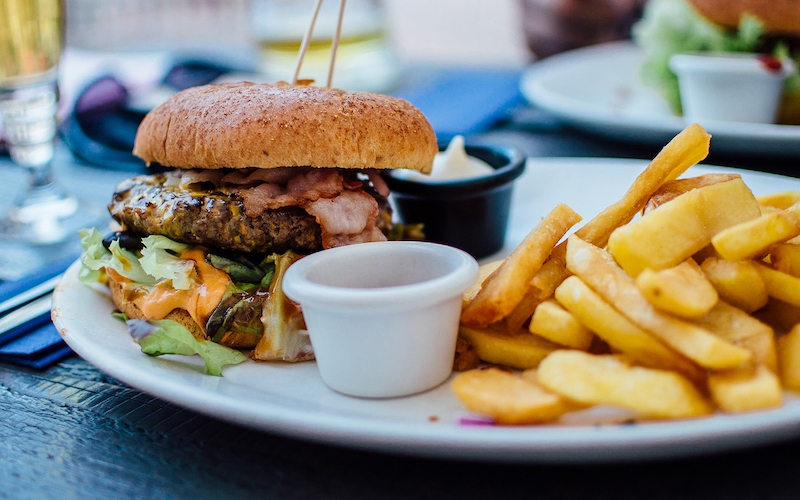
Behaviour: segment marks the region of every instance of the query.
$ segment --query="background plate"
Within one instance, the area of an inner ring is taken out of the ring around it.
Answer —
[[[773,441],[800,434],[800,401],[790,396],[781,409],[740,415],[721,415],[695,420],[643,423],[632,425],[557,425],[522,427],[466,427],[457,424],[464,411],[446,384],[425,393],[403,398],[376,400],[347,397],[329,390],[320,379],[314,362],[297,364],[248,362],[224,369],[224,377],[204,376],[200,359],[172,356],[154,358],[144,355],[131,339],[124,324],[109,315],[114,307],[103,287],[89,288],[77,282],[77,263],[71,267],[53,295],[53,318],[64,339],[77,353],[100,370],[141,391],[208,415],[254,428],[309,440],[365,449],[414,455],[497,461],[571,463],[681,456],[736,448]],[[568,203],[587,220],[620,197],[647,163],[635,160],[573,159],[541,159],[530,159],[527,171],[517,182],[506,252],[512,248],[558,203]],[[800,189],[800,180],[752,172],[740,172],[755,194]],[[693,167],[688,174],[697,174],[730,169]]]
[[[631,41],[624,41],[598,45],[563,53],[533,64],[524,74],[520,84],[523,95],[533,104],[550,112],[576,127],[595,134],[620,140],[656,145],[664,145],[687,125],[681,117],[675,116],[657,92],[643,85],[638,74],[642,53]],[[791,156],[800,154],[800,126],[712,121],[700,122],[713,135],[712,146],[714,153],[741,153],[751,155]]]

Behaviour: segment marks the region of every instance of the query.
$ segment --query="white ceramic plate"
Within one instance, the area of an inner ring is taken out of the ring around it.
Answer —
[[[54,293],[54,321],[68,344],[80,355],[102,371],[146,393],[208,415],[258,429],[314,441],[366,449],[425,456],[524,462],[593,462],[690,455],[708,451],[731,449],[800,435],[800,400],[789,399],[781,409],[741,415],[718,415],[704,419],[624,425],[554,425],[534,427],[470,427],[457,425],[464,411],[446,384],[425,393],[397,399],[372,400],[348,397],[333,392],[322,383],[313,362],[296,364],[247,362],[224,369],[224,378],[203,375],[199,359],[171,356],[155,358],[144,355],[132,341],[124,324],[110,316],[113,306],[104,289],[86,287],[77,281],[77,265],[72,266]],[[646,163],[634,160],[573,159],[532,159],[516,186],[507,250],[514,247],[556,203],[568,203],[587,220],[621,196]],[[743,171],[744,179],[756,194],[800,188],[800,180]],[[689,173],[703,173],[712,169],[695,167]]]
[[[660,145],[665,144],[686,125],[682,117],[675,116],[657,92],[643,85],[639,76],[641,52],[632,42],[614,42],[566,52],[533,64],[521,78],[521,91],[530,102],[552,113],[576,127],[598,135],[626,141]],[[711,121],[701,123],[712,135],[712,149],[719,153],[742,153],[750,155],[792,156],[800,154],[800,126]]]

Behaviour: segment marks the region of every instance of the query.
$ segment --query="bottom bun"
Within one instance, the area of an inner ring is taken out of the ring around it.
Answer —
[[[118,310],[125,314],[132,319],[147,319],[144,315],[139,307],[133,302],[125,299],[124,285],[120,283],[110,280],[108,284],[111,294],[112,299]],[[208,340],[204,330],[191,316],[185,309],[174,309],[162,319],[172,320],[186,327],[196,339]],[[260,337],[253,335],[230,332],[227,332],[218,343],[227,347],[238,349],[250,349],[256,346]]]

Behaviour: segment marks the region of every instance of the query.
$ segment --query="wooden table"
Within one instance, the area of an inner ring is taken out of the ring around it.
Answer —
[[[319,445],[246,429],[182,409],[134,390],[103,374],[76,356],[40,373],[0,362],[0,498],[153,498],[222,499],[249,498],[349,498],[380,499],[413,498],[501,499],[522,498],[696,499],[800,498],[800,440],[716,455],[666,461],[579,466],[495,464],[410,458]],[[656,148],[636,147],[595,139],[563,127],[534,113],[535,117],[508,124],[477,139],[515,144],[531,156],[610,156],[652,158]],[[83,194],[105,198],[112,185],[126,174],[73,164],[62,152],[58,171],[67,187]],[[711,162],[790,173],[795,161],[713,157]],[[6,160],[0,159],[4,190],[13,190],[21,174]]]

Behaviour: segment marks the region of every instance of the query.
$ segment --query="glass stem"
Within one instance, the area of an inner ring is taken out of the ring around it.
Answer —
[[[38,189],[45,188],[53,184],[54,181],[52,173],[52,167],[50,163],[33,167],[28,167],[28,184],[31,189]]]

